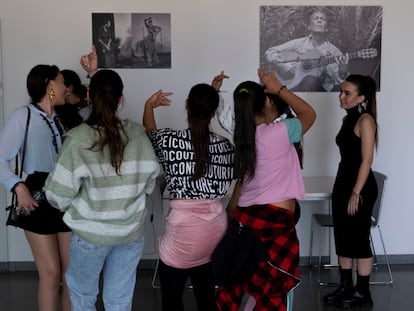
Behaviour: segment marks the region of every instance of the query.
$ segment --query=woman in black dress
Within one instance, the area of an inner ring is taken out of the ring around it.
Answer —
[[[341,108],[345,109],[347,113],[343,120],[342,126],[336,138],[336,142],[339,148],[341,157],[333,190],[332,199],[335,242],[340,268],[341,282],[338,289],[324,297],[324,302],[328,304],[334,304],[345,309],[356,306],[372,306],[373,304],[369,288],[369,282],[372,266],[372,253],[370,241],[371,213],[378,194],[377,185],[371,167],[373,160],[377,137],[376,108],[376,83],[370,76],[354,75],[349,75],[342,84],[339,97]],[[357,264],[357,285],[353,287],[352,268],[354,258]]]

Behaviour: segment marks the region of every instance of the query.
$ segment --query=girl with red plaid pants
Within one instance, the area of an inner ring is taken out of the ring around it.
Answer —
[[[229,205],[233,218],[252,230],[260,239],[268,252],[269,260],[258,263],[253,273],[247,281],[227,287],[219,287],[217,305],[220,310],[238,310],[244,293],[249,295],[248,307],[258,310],[286,310],[286,294],[299,283],[298,265],[299,261],[299,245],[295,229],[294,214],[296,200],[304,198],[305,194],[299,160],[294,145],[311,126],[317,116],[311,106],[283,86],[272,71],[259,70],[258,74],[265,87],[251,81],[242,82],[234,92],[235,127],[234,132],[235,154],[235,168],[239,181]],[[282,113],[277,110],[274,100],[285,101],[298,117],[291,119],[275,118]]]

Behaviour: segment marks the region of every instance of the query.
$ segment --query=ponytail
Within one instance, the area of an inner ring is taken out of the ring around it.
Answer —
[[[219,96],[216,90],[212,86],[203,83],[193,86],[189,93],[187,100],[188,114],[188,119],[191,132],[191,139],[195,156],[195,164],[194,175],[192,176],[193,180],[197,180],[205,174],[209,161],[209,143],[210,131],[209,127],[211,119],[218,107],[219,100]]]
[[[254,178],[256,163],[256,156],[255,135],[256,129],[255,114],[263,110],[265,99],[265,94],[263,89],[257,82],[247,81],[241,83],[235,90],[233,94],[235,117],[235,129],[234,133],[235,153],[235,175],[243,182],[245,175],[249,179]]]
[[[97,130],[99,138],[94,142],[90,148],[92,150],[97,147],[102,154],[105,146],[108,145],[110,154],[111,164],[115,169],[117,174],[120,175],[120,167],[122,163],[125,148],[128,142],[128,138],[125,132],[121,121],[116,114],[123,89],[123,84],[121,79],[118,74],[111,70],[100,70],[92,77],[90,85],[90,98],[92,105],[92,111],[86,123],[90,126]]]

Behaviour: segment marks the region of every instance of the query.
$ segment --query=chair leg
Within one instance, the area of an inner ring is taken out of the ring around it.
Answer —
[[[287,297],[287,306],[286,310],[288,311],[292,311],[293,309],[293,288],[292,290],[288,292]]]
[[[319,235],[319,251],[318,266],[318,270],[317,281],[319,285],[321,285],[325,282],[321,282],[320,277],[322,262],[321,263],[322,253],[322,234],[323,228],[321,225]]]
[[[314,223],[315,221],[313,217],[312,216],[311,227],[310,241],[309,258],[309,266],[312,267],[312,263],[313,247],[313,234],[314,236],[313,231]]]
[[[318,268],[318,272],[317,281],[320,286],[336,286],[340,284],[339,282],[330,282],[321,280],[320,275],[322,267],[327,268],[332,268],[337,267],[340,265],[331,263],[327,264],[322,264],[322,235],[324,227],[322,225],[320,229],[319,248],[319,255]],[[330,227],[326,227],[326,229],[328,229],[329,234],[330,232],[329,231]]]
[[[152,279],[152,283],[151,284],[153,289],[159,289],[160,287],[160,285],[156,285],[156,280],[158,272],[159,262],[159,257],[156,262]]]
[[[393,282],[393,278],[392,274],[391,269],[388,258],[388,255],[386,251],[385,245],[380,227],[378,224],[376,227],[378,230],[382,246],[384,253],[384,255],[388,272],[389,274],[389,280],[387,281],[373,281],[369,283],[372,285],[391,285]]]
[[[373,266],[377,267],[376,266],[378,265],[378,261],[376,253],[375,248],[372,237],[371,232],[370,234],[370,240],[373,253]]]

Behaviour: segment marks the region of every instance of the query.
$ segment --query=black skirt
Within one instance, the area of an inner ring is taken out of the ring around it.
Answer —
[[[347,212],[349,198],[351,197],[354,182],[348,184],[339,178],[336,179],[332,195],[332,207],[334,226],[334,231],[336,251],[337,255],[348,258],[368,258],[372,257],[372,253],[370,240],[371,220],[372,211],[378,194],[378,190],[374,175],[371,172],[361,192],[362,201],[360,199],[361,204],[356,214],[350,217]]]
[[[19,222],[19,227],[22,229],[39,234],[54,234],[60,232],[70,232],[71,230],[63,221],[62,217],[64,213],[50,205],[45,196],[43,189],[48,173],[44,172],[35,172],[29,175],[25,181],[26,186],[28,187],[34,198],[39,202],[39,206],[27,216],[20,217]]]

